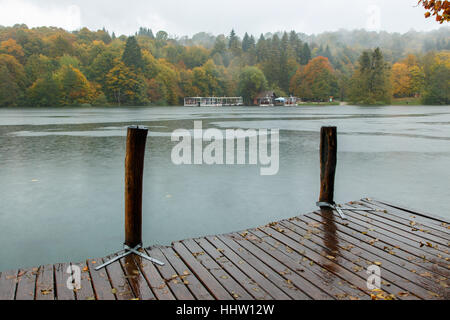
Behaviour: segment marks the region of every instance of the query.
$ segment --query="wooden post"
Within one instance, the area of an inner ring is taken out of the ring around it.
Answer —
[[[320,193],[319,202],[325,202],[330,204],[334,204],[334,189],[335,175],[337,160],[337,127],[321,127],[320,154],[320,177],[321,181],[320,186]]]
[[[148,130],[137,127],[128,127],[126,145],[125,170],[125,244],[132,248],[142,244],[142,199],[143,177],[144,162],[146,139],[147,138]]]

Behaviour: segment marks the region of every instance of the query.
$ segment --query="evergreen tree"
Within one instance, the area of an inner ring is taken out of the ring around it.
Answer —
[[[300,64],[302,65],[306,65],[310,61],[312,57],[310,48],[308,44],[308,43],[305,42],[301,51]]]
[[[133,68],[136,70],[141,70],[143,67],[143,63],[141,49],[135,37],[133,36],[128,38],[126,44],[124,52],[123,51],[122,62],[128,67]]]
[[[389,70],[384,60],[383,55],[379,47],[372,52],[367,51],[362,54],[359,60],[359,67],[355,72],[351,80],[350,99],[353,103],[362,104],[389,104],[391,100],[391,94],[390,75]]]

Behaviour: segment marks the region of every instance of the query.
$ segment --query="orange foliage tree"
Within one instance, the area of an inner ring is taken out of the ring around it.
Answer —
[[[298,69],[296,73],[292,78],[290,84],[290,91],[299,97],[306,100],[321,101],[327,101],[332,96],[336,96],[338,92],[338,87],[335,72],[327,57],[320,56],[313,59],[305,66]]]
[[[426,10],[425,17],[428,18],[432,16],[435,16],[437,21],[442,24],[445,21],[450,21],[450,2],[446,0],[445,1],[439,0],[419,0],[418,4],[423,6]]]

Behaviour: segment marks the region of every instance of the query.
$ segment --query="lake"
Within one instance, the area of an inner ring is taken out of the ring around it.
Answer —
[[[242,230],[314,210],[319,191],[319,132],[321,126],[334,125],[338,127],[338,162],[335,199],[340,203],[367,197],[380,198],[450,218],[447,202],[450,198],[450,106],[364,107],[346,106],[294,108],[253,108],[239,107],[205,108],[164,107],[0,109],[0,243],[0,270],[69,261],[81,261],[87,258],[104,256],[121,249],[124,235],[124,163],[126,127],[138,124],[149,128],[144,177],[143,232],[145,245],[164,244],[191,237]],[[279,173],[272,176],[260,176],[259,166],[241,165],[174,165],[171,161],[171,152],[176,143],[171,141],[171,134],[176,128],[193,129],[195,120],[202,120],[204,128],[226,129],[230,128],[279,129]]]

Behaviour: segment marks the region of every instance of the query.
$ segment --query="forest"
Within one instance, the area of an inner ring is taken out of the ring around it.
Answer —
[[[410,31],[404,34],[358,30],[350,31],[342,30],[314,35],[308,35],[294,31],[238,36],[233,29],[228,35],[214,35],[202,32],[190,37],[170,36],[167,32],[141,28],[132,36],[118,36],[105,30],[92,31],[85,28],[72,32],[52,27],[28,28],[25,24],[11,27],[0,27],[0,107],[78,106],[143,105],[182,105],[184,97],[201,96],[242,96],[246,105],[251,105],[254,97],[261,91],[272,90],[279,96],[296,96],[307,102],[324,102],[333,99],[361,105],[386,105],[406,98],[427,105],[450,105],[450,28],[445,27],[429,32]]]

